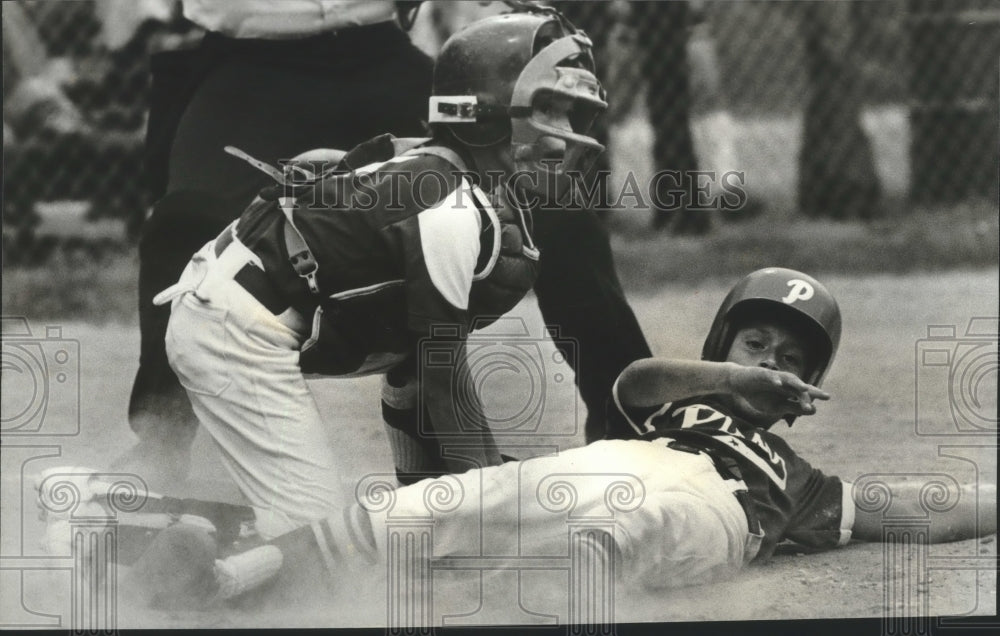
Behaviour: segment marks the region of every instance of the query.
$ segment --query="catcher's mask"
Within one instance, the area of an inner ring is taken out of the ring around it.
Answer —
[[[469,146],[488,147],[509,139],[516,170],[529,178],[517,181],[520,187],[559,198],[568,191],[573,179],[587,172],[604,147],[587,133],[596,117],[607,108],[604,91],[595,75],[590,39],[558,14],[551,10],[493,16],[473,23],[455,34],[445,43],[437,59],[428,121],[433,126],[445,126],[460,143]],[[536,110],[558,97],[570,99],[569,119],[572,131],[549,125],[536,117]],[[545,158],[543,140],[547,136],[565,143],[565,152],[560,159]]]
[[[712,361],[726,361],[736,331],[749,321],[762,320],[788,325],[804,337],[809,346],[812,363],[802,379],[815,386],[820,386],[836,354],[841,334],[841,316],[837,302],[830,292],[814,278],[798,271],[782,268],[766,268],[751,273],[738,282],[730,291],[719,308],[703,347],[701,359]],[[787,420],[790,426],[795,418],[790,416]]]

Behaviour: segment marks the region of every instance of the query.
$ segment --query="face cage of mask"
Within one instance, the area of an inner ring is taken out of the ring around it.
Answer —
[[[563,201],[575,182],[580,180],[591,168],[604,146],[586,134],[595,119],[607,106],[602,88],[596,77],[584,68],[559,65],[588,53],[589,41],[584,36],[571,35],[552,42],[526,65],[519,77],[513,91],[510,110],[511,118],[511,145],[517,173],[518,190],[539,194],[553,201]],[[569,131],[540,122],[533,115],[543,100],[560,97],[569,98],[573,102],[568,116],[573,130]],[[560,161],[544,157],[544,145],[542,141],[546,136],[564,141],[566,148]]]

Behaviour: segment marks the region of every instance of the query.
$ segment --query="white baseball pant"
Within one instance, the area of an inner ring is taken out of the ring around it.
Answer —
[[[344,503],[338,457],[299,366],[299,346],[309,331],[305,319],[292,309],[276,317],[232,278],[247,262],[262,266],[256,255],[235,238],[217,258],[214,240],[205,245],[191,260],[177,284],[157,295],[156,304],[172,303],[166,339],[168,359],[190,399],[195,413],[217,444],[227,470],[258,513],[258,531],[267,539],[324,516]]]
[[[573,529],[606,527],[620,550],[622,574],[628,579],[652,588],[692,585],[733,574],[756,555],[760,538],[749,533],[747,516],[732,492],[746,488],[742,481],[722,479],[709,457],[666,448],[666,441],[606,440],[560,453],[423,481],[391,492],[374,490],[361,503],[369,512],[379,553],[386,560],[406,528],[426,522],[432,524],[431,558],[488,556],[502,559],[567,556]]]

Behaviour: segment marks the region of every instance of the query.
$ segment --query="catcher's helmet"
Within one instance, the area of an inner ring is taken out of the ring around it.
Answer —
[[[539,175],[557,185],[557,192],[563,192],[574,174],[585,172],[604,147],[587,133],[595,117],[607,108],[603,89],[595,76],[590,39],[555,13],[534,12],[497,15],[475,22],[454,34],[444,45],[436,61],[428,122],[433,126],[444,125],[462,145],[489,147],[509,138],[517,170]],[[532,118],[535,106],[556,94],[572,99],[570,118],[572,132],[546,125]],[[538,142],[542,137],[554,137],[566,142],[565,154],[560,162],[544,161]]]
[[[788,322],[807,338],[811,346],[813,358],[812,365],[803,380],[818,387],[830,366],[839,345],[841,330],[841,316],[837,302],[827,289],[815,279],[798,271],[782,268],[767,268],[752,272],[734,286],[724,300],[717,313],[703,347],[702,360],[725,361],[736,331],[748,320],[761,319]]]

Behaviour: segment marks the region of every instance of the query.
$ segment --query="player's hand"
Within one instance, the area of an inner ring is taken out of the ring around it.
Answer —
[[[774,370],[763,367],[753,367],[734,365],[729,374],[728,381],[730,391],[744,407],[749,407],[752,411],[762,415],[796,415],[811,415],[817,411],[812,401],[817,399],[826,400],[830,398],[829,394],[818,388],[805,382],[792,373]]]

